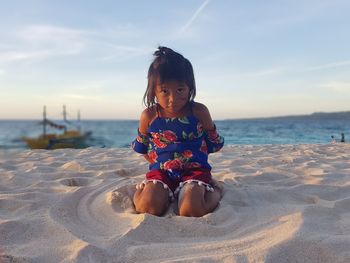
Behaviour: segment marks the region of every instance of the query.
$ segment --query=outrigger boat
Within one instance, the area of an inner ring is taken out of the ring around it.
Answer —
[[[39,137],[35,138],[24,137],[23,139],[27,145],[31,149],[49,149],[72,148],[84,148],[88,147],[86,140],[91,136],[92,132],[90,131],[86,132],[82,132],[80,126],[74,129],[68,129],[68,126],[73,124],[66,119],[66,109],[64,104],[63,109],[63,124],[59,124],[47,119],[46,110],[46,106],[44,106],[43,115],[43,120],[39,123],[43,125],[43,133]],[[59,130],[63,130],[63,133],[59,134],[53,133],[47,133],[47,126],[58,129]],[[78,112],[78,123],[80,123],[80,112]]]

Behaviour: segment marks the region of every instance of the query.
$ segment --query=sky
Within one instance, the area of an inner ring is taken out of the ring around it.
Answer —
[[[0,119],[41,119],[43,105],[47,106],[48,118],[62,118],[62,104],[67,106],[68,118],[75,119],[79,109],[83,119],[138,119],[143,109],[142,99],[147,83],[147,71],[152,59],[152,54],[159,45],[167,46],[179,52],[191,61],[194,69],[197,88],[196,101],[203,103],[209,108],[213,119],[247,118],[307,114],[317,112],[350,111],[350,0],[253,0],[249,1],[227,0],[132,1],[106,0],[102,1],[82,0],[71,1],[27,0],[0,0]]]

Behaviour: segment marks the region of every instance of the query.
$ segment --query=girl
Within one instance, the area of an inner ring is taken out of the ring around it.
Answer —
[[[149,171],[146,175],[146,180],[139,184],[133,198],[136,211],[140,213],[148,213],[159,216],[165,212],[171,200],[178,195],[179,215],[184,216],[190,216],[199,217],[211,212],[217,207],[221,198],[222,188],[211,178],[211,167],[208,163],[208,154],[220,150],[224,143],[223,137],[219,136],[206,106],[193,101],[196,94],[195,80],[191,63],[180,54],[167,47],[159,47],[154,54],[155,58],[149,67],[148,76],[148,85],[143,99],[147,108],[142,112],[139,125],[138,136],[132,144],[132,148],[137,152],[142,154],[150,164]]]

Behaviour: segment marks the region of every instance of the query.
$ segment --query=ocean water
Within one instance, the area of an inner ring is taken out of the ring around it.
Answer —
[[[294,117],[292,118],[277,118],[234,120],[225,120],[215,121],[218,130],[225,138],[225,145],[249,144],[253,145],[266,144],[299,144],[310,143],[323,144],[330,143],[332,134],[339,142],[341,133],[345,133],[345,141],[350,142],[350,119],[316,118]],[[134,120],[116,120],[100,121],[86,120],[81,122],[82,129],[85,131],[92,131],[92,135],[89,141],[87,142],[89,146],[96,147],[129,147],[131,142],[135,137],[137,133],[138,121]],[[42,127],[38,121],[22,121],[0,120],[0,149],[26,149],[26,145],[20,138],[25,137],[39,136],[42,132]]]

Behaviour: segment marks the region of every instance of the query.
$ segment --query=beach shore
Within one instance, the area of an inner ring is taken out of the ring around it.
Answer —
[[[80,150],[66,149],[50,151],[41,150],[9,151],[0,151],[0,262],[150,262],[333,262],[350,262],[350,144],[330,144],[326,145],[301,145],[225,146],[223,150],[210,156],[213,177],[224,182],[225,192],[219,207],[213,212],[201,218],[189,218],[176,216],[176,204],[174,202],[163,217],[135,213],[130,197],[135,183],[142,181],[147,170],[147,163],[143,158],[129,149],[116,148],[106,149],[91,148]]]

